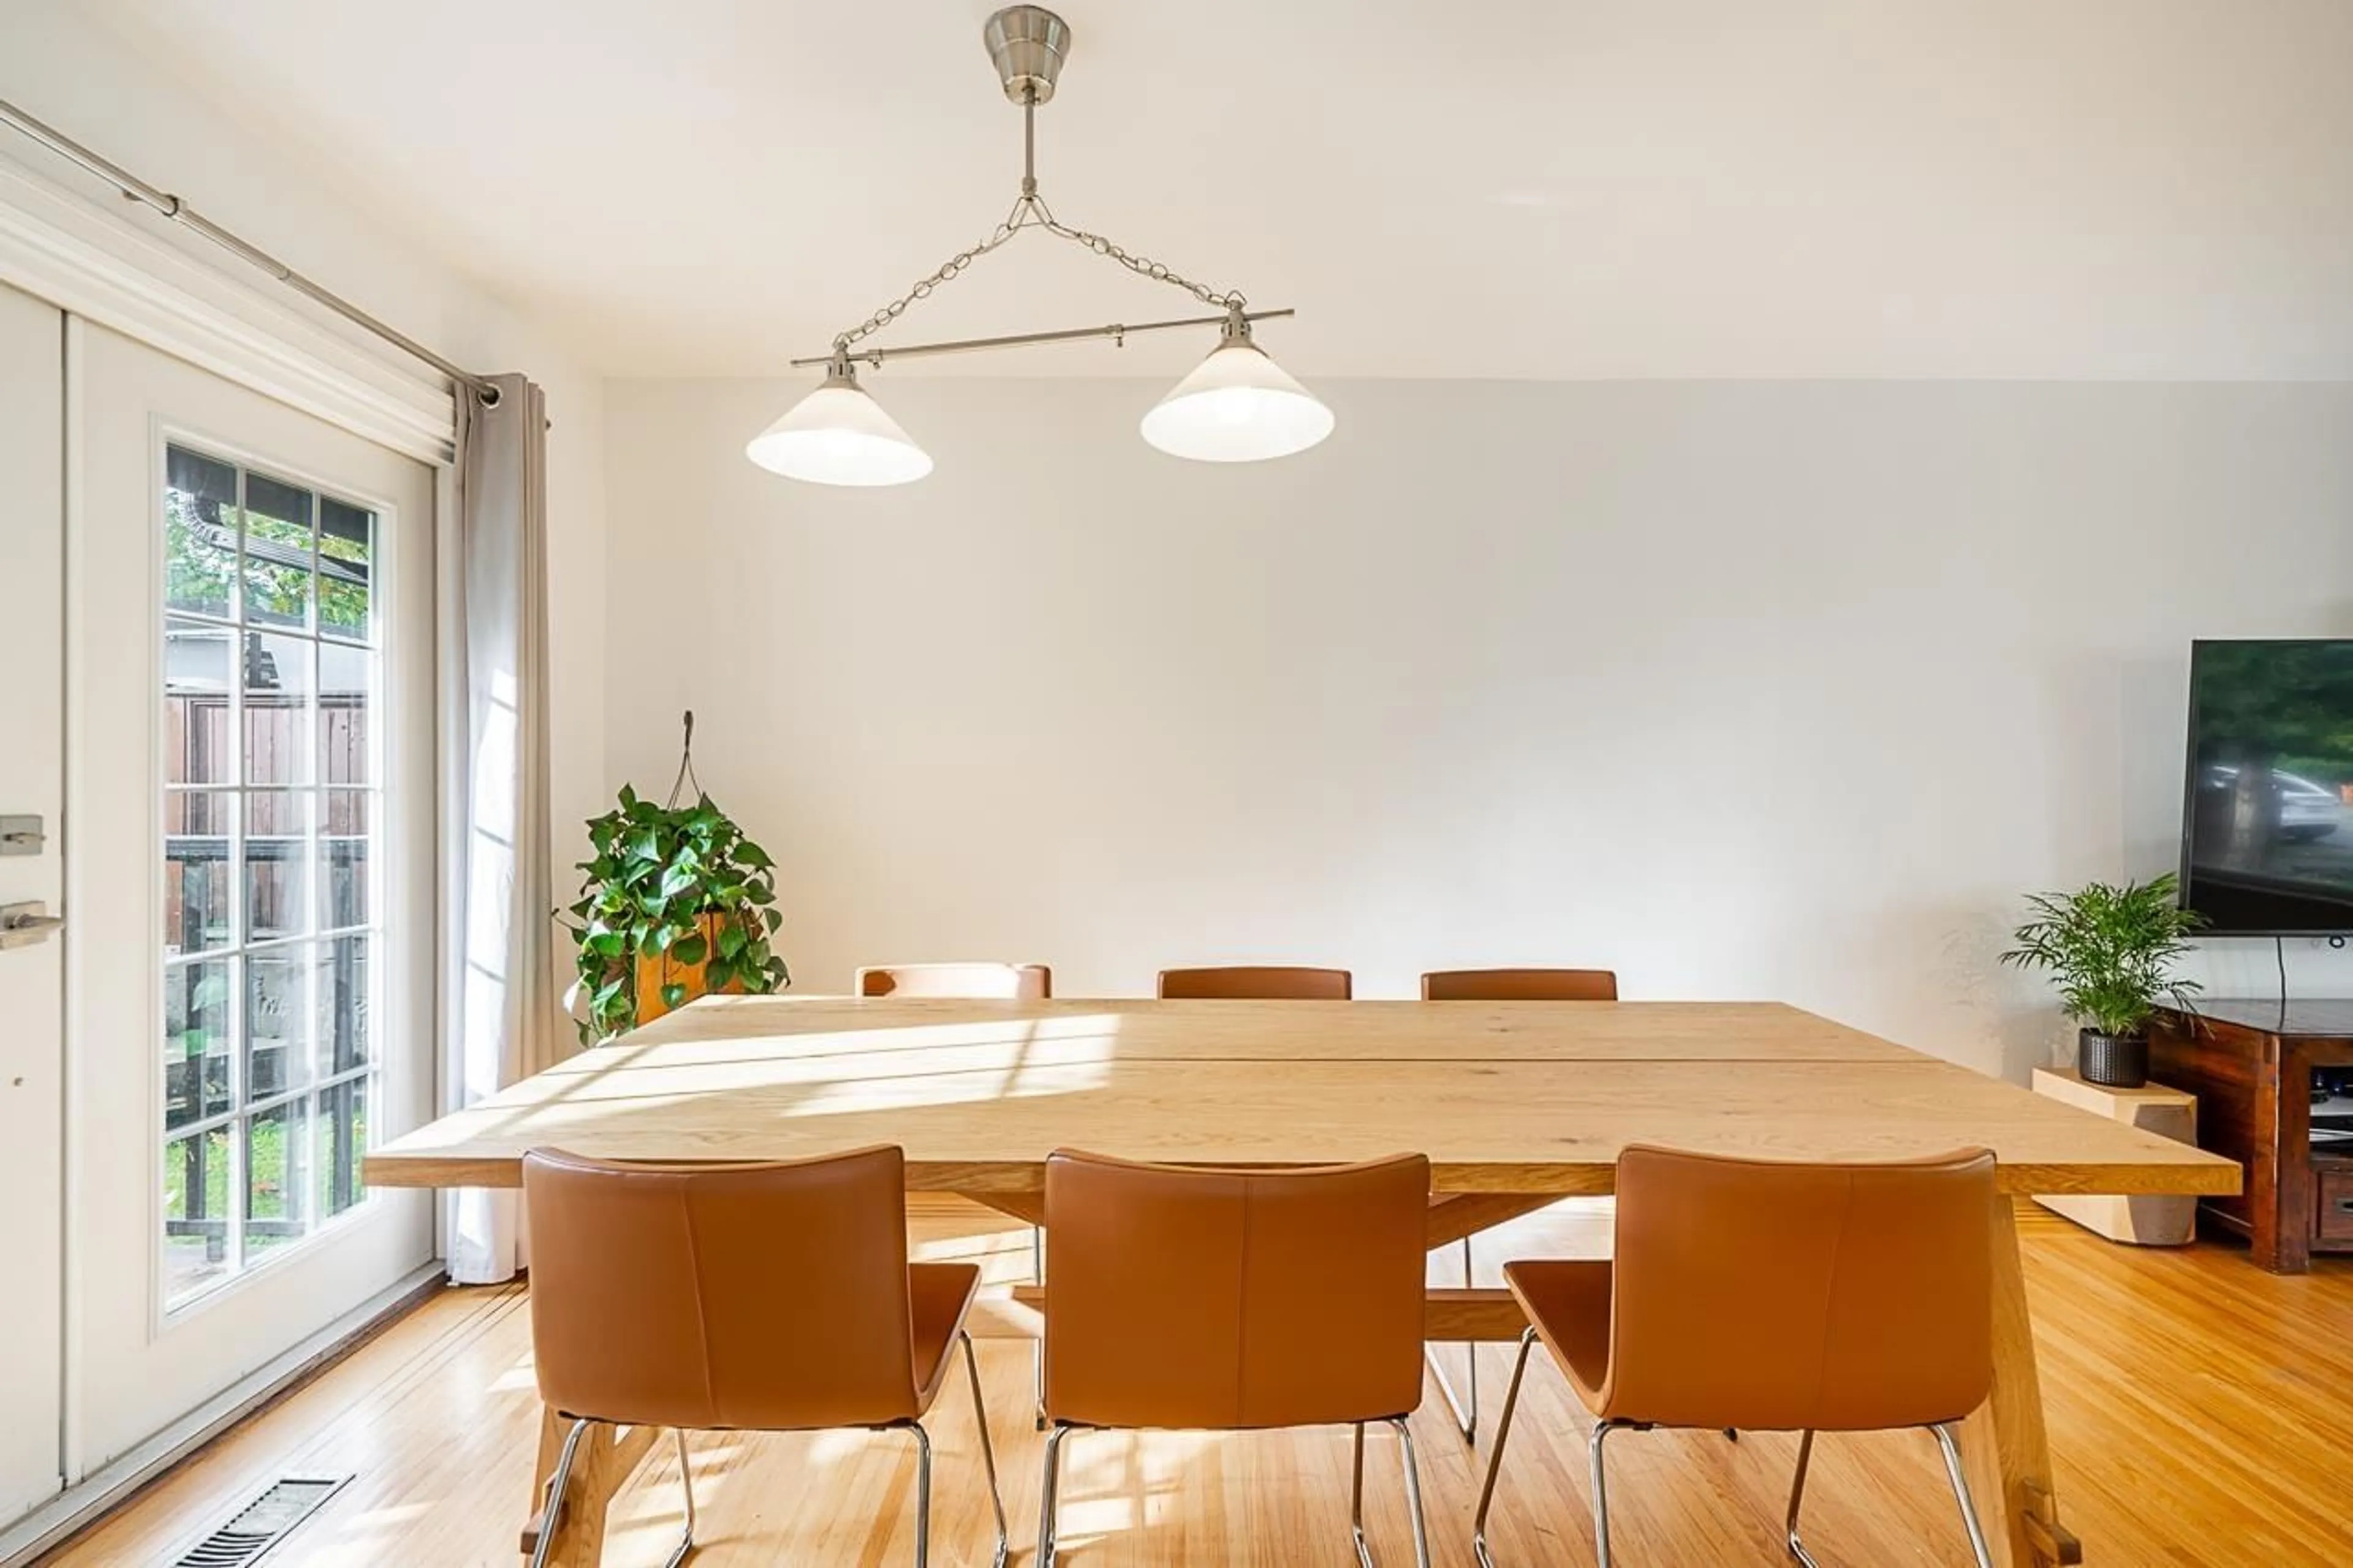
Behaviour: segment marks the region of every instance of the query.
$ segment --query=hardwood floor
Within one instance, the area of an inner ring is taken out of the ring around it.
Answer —
[[[2304,1278],[2267,1276],[2226,1243],[2165,1252],[2114,1247],[2029,1204],[2020,1216],[2063,1511],[2095,1568],[2312,1568],[2353,1563],[2353,1463],[2348,1463],[2348,1407],[2353,1407],[2353,1260],[2323,1260]],[[59,1567],[166,1563],[248,1495],[281,1473],[353,1473],[356,1479],[267,1561],[270,1568],[513,1568],[538,1418],[522,1289],[449,1290],[45,1561]],[[1082,1435],[1070,1440],[1063,1490],[1064,1561],[1073,1568],[1347,1564],[1348,1436],[1339,1429],[1245,1436]],[[697,1437],[692,1438],[702,1568],[912,1562],[913,1445],[889,1434]],[[1620,1561],[1632,1564],[1783,1563],[1779,1523],[1796,1442],[1788,1436],[1648,1433],[1612,1440],[1611,1509]],[[1968,1555],[1928,1437],[1901,1434],[1820,1440],[1809,1486],[1806,1536],[1824,1563],[1966,1564]],[[1591,1563],[1583,1414],[1539,1357],[1513,1432],[1490,1536],[1501,1568]],[[1024,1342],[986,1339],[980,1356],[1018,1565],[1032,1562],[1040,1440],[1030,1427],[1031,1347]],[[935,1564],[986,1564],[991,1536],[969,1404],[957,1384],[935,1408]],[[1470,1568],[1470,1519],[1487,1451],[1468,1455],[1433,1389],[1415,1423],[1437,1568]],[[677,1471],[665,1443],[617,1506],[606,1561],[618,1568],[660,1563],[681,1521]],[[1570,1203],[1482,1238],[1482,1276],[1508,1255],[1599,1253],[1608,1239],[1601,1205]],[[995,1279],[1027,1278],[1028,1231],[937,1209],[914,1225],[925,1256],[986,1257]],[[1368,1531],[1385,1565],[1412,1563],[1392,1443],[1375,1437],[1367,1461]],[[1480,1352],[1489,1429],[1510,1368],[1508,1346]],[[1459,1267],[1451,1250],[1433,1258],[1438,1278]]]

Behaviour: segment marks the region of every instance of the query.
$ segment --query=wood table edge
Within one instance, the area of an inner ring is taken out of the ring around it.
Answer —
[[[2235,1162],[2185,1150],[2200,1157],[2147,1163],[2018,1163],[1999,1167],[1999,1188],[2009,1194],[2150,1195],[2229,1196],[2241,1193],[2244,1173]],[[1556,1196],[1606,1195],[1614,1188],[1614,1167],[1605,1163],[1519,1164],[1439,1163],[1431,1167],[1434,1194],[1500,1194]],[[521,1186],[521,1157],[387,1152],[368,1154],[364,1166],[364,1182],[370,1188],[512,1188]],[[954,1193],[986,1200],[986,1194],[1034,1194],[1043,1185],[1043,1163],[910,1162],[905,1169],[908,1191]]]

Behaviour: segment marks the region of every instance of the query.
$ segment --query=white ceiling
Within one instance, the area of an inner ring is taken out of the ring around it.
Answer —
[[[2353,3],[2319,0],[1510,0],[1440,6],[1384,0],[1068,0],[1075,47],[1059,98],[1039,114],[1041,186],[1061,217],[1263,303],[1300,309],[1264,340],[1303,375],[2348,378],[2353,357]],[[406,0],[399,5],[293,0],[92,0],[121,35],[220,106],[335,173],[367,207],[563,332],[612,374],[772,374],[989,230],[1016,194],[1020,132],[978,41],[988,0]],[[902,339],[1061,327],[1186,312],[1185,298],[1036,233],[986,260],[892,331]],[[954,363],[995,374],[1154,373],[1200,346],[1042,348]],[[202,205],[202,170],[155,171]]]

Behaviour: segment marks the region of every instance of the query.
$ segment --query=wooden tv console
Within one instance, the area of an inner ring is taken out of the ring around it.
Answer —
[[[2202,1217],[2250,1239],[2253,1261],[2274,1273],[2304,1272],[2312,1252],[2353,1252],[2353,1154],[2317,1154],[2310,1143],[2311,1082],[2315,1067],[2353,1066],[2353,999],[2263,1000],[2200,999],[2195,1017],[2175,1009],[2161,1009],[2150,1027],[2152,1079],[2197,1096],[2199,1144],[2242,1163],[2247,1175],[2240,1196],[2203,1199]]]

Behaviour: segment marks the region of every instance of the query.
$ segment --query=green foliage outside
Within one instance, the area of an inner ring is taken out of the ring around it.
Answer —
[[[238,556],[232,542],[220,539],[225,525],[206,523],[197,512],[197,499],[185,492],[169,489],[165,493],[167,604],[174,609],[227,618]],[[250,623],[300,626],[307,616],[314,574],[257,560],[249,563],[245,584],[245,616]],[[316,575],[321,630],[336,635],[362,638],[369,628],[370,588],[366,583],[352,583],[322,574]],[[245,525],[248,536],[308,552],[314,539],[311,527],[248,511]],[[370,564],[370,544],[324,531],[317,536],[318,550],[326,558],[352,563],[365,574]]]
[[[2200,985],[2171,977],[2173,965],[2189,948],[2189,936],[2205,922],[2200,915],[2178,906],[2176,879],[2169,872],[2143,884],[2091,884],[2074,892],[2031,895],[2027,901],[2034,915],[2013,932],[2018,946],[2000,954],[2001,962],[2051,973],[2065,1014],[2082,1025],[2111,1037],[2138,1035],[2156,1006],[2167,999],[2186,1007]]]
[[[585,873],[582,894],[565,912],[577,945],[576,962],[589,1016],[578,1027],[584,1044],[609,1038],[633,1026],[638,1016],[637,958],[666,954],[681,964],[705,964],[704,987],[714,992],[739,982],[746,992],[766,994],[790,983],[786,963],[772,952],[769,940],[783,922],[775,904],[774,860],[702,794],[689,806],[663,806],[639,797],[625,784],[617,809],[586,824],[594,855],[576,868]],[[674,982],[664,985],[663,1002],[673,1008],[686,1001],[685,986]],[[701,928],[704,916],[714,917],[711,938]]]
[[[260,1220],[293,1219],[301,1215],[298,1195],[289,1185],[287,1122],[281,1119],[267,1118],[251,1122],[247,1181],[253,1198],[248,1215]],[[231,1212],[229,1145],[230,1129],[223,1128],[201,1135],[206,1151],[203,1164],[203,1217],[224,1220]],[[332,1215],[333,1124],[325,1114],[335,1107],[330,1099],[306,1124],[312,1130],[312,1157],[300,1163],[290,1179],[301,1181],[303,1163],[315,1173],[315,1214],[322,1222]],[[185,1139],[167,1142],[164,1164],[165,1216],[171,1220],[189,1217]],[[367,1145],[367,1115],[364,1102],[352,1108],[353,1199],[355,1204],[364,1193],[357,1160]]]

